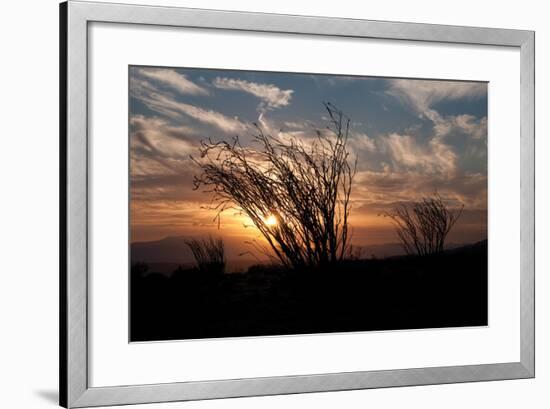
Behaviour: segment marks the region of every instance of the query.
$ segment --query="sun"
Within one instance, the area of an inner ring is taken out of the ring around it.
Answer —
[[[270,215],[264,218],[264,223],[268,226],[276,226],[277,224],[277,219],[274,215]]]

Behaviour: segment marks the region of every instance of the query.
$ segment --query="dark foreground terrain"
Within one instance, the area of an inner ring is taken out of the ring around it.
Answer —
[[[305,271],[288,271],[276,266],[253,266],[247,272],[210,276],[193,269],[179,269],[170,276],[147,271],[142,264],[132,266],[130,305],[131,341],[140,341],[317,333],[472,326],[487,325],[487,241],[452,250],[436,256],[424,257],[401,257],[347,261],[327,270]]]

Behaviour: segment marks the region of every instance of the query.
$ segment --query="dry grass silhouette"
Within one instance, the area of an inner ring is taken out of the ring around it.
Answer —
[[[186,240],[185,243],[190,249],[197,264],[199,271],[206,274],[223,274],[225,271],[226,264],[224,244],[222,238],[215,239],[210,236],[206,239],[194,239]]]
[[[444,202],[439,194],[435,193],[432,197],[423,197],[420,201],[414,202],[410,208],[405,205],[400,205],[388,212],[383,213],[384,216],[391,218],[400,241],[405,252],[410,255],[415,254],[420,256],[434,254],[443,252],[446,238],[458,219],[461,215],[463,210],[463,205],[457,210],[450,210]]]
[[[317,131],[317,137],[308,143],[290,134],[283,138],[266,134],[260,125],[254,124],[257,133],[254,137],[253,147],[242,146],[237,136],[229,142],[202,141],[199,159],[194,159],[203,172],[193,180],[195,189],[204,187],[207,192],[213,193],[213,209],[217,209],[218,221],[221,213],[231,208],[248,216],[266,240],[267,246],[257,241],[251,242],[255,248],[279,260],[288,267],[299,268],[316,266],[341,261],[349,253],[351,232],[348,221],[350,210],[350,196],[357,163],[350,163],[350,155],[346,147],[349,134],[350,120],[332,104],[324,103],[329,119],[326,132]]]

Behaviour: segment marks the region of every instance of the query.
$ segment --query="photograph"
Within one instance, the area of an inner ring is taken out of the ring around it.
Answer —
[[[252,71],[130,65],[128,69],[129,173],[129,327],[130,342],[465,327],[488,326],[488,151],[487,146],[488,86],[486,82],[357,76],[310,73]]]

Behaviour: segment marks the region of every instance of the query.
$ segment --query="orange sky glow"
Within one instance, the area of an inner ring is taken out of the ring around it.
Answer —
[[[448,238],[448,243],[465,244],[487,239],[487,88],[486,83],[413,80],[251,72],[241,71],[130,67],[130,112],[129,133],[130,155],[130,242],[144,242],[161,240],[167,237],[223,237],[230,258],[253,250],[247,242],[262,239],[258,230],[247,216],[235,210],[225,210],[218,221],[212,206],[212,193],[193,189],[193,177],[202,171],[189,157],[199,153],[200,140],[227,140],[238,133],[246,143],[253,121],[270,134],[280,137],[291,135],[307,142],[317,129],[325,129],[327,119],[320,101],[332,100],[352,119],[348,149],[352,158],[357,158],[357,170],[352,185],[350,222],[353,247],[379,246],[398,242],[393,226],[382,214],[397,205],[420,199],[437,191],[452,208],[464,205],[464,211]],[[264,215],[269,225],[274,226],[279,222],[271,215]]]

